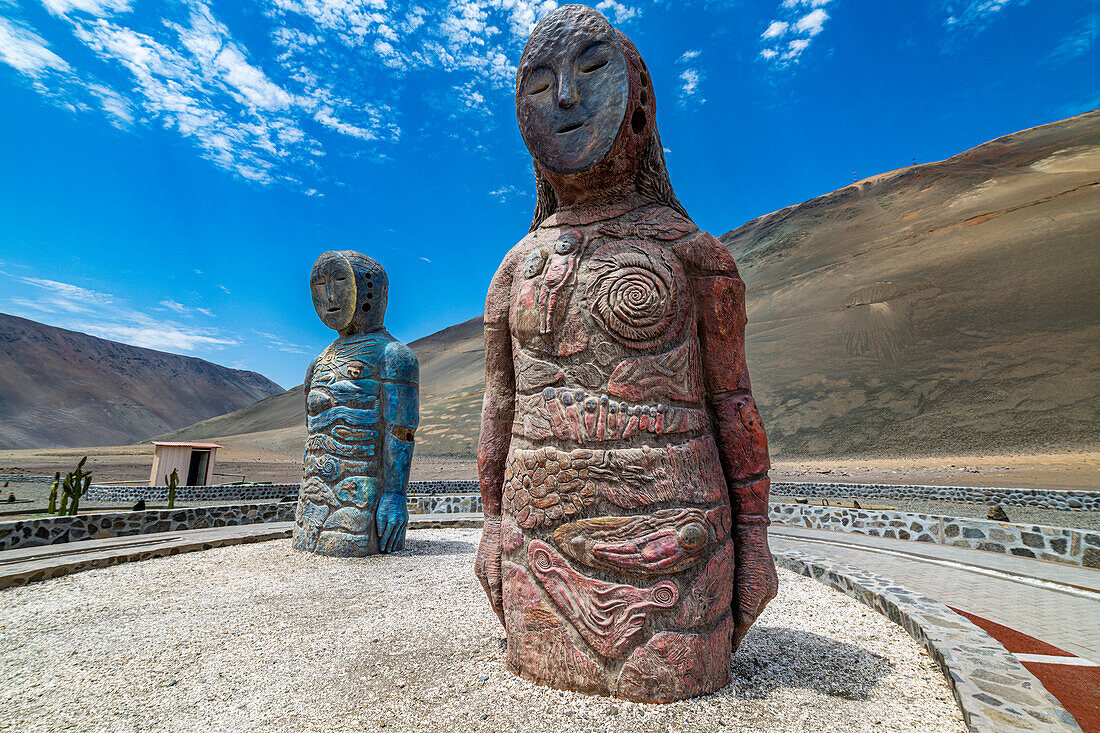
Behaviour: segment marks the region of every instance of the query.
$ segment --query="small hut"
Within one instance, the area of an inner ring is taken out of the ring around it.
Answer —
[[[222,446],[211,443],[163,442],[153,442],[155,451],[149,486],[156,486],[165,484],[165,476],[176,470],[180,479],[180,485],[189,486],[209,485],[214,472],[216,450]]]

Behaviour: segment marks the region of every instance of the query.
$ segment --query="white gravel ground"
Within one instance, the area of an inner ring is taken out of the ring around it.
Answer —
[[[291,551],[289,540],[223,548],[90,571],[0,592],[0,731],[71,731],[143,733],[150,731],[295,731],[477,731],[630,732],[739,730],[780,731],[965,731],[948,687],[926,654],[898,627],[849,598],[811,580],[780,570],[780,595],[747,638],[733,663],[735,682],[715,695],[660,707],[545,689],[512,676],[503,667],[503,633],[471,571],[479,530],[424,530],[412,532],[406,550],[391,557],[332,559]]]

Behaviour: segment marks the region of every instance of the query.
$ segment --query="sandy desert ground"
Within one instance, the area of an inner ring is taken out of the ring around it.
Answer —
[[[1100,452],[1084,452],[923,457],[882,459],[856,459],[852,458],[773,460],[772,480],[948,485],[1063,489],[1068,490],[1100,490]],[[87,455],[96,482],[147,480],[152,462],[152,444],[129,446],[36,450],[0,451],[0,474],[16,473],[50,475],[59,470],[71,470],[81,456]],[[238,440],[233,437],[221,439],[216,470],[227,474],[242,474],[254,481],[294,482],[300,479],[301,465],[298,453],[263,450],[252,445],[255,433]],[[415,456],[411,480],[476,479],[476,462],[471,458]],[[236,477],[225,477],[225,481],[235,481]]]

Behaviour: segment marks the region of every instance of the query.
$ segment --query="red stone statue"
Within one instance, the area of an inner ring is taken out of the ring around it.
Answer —
[[[655,122],[655,99],[646,67],[632,43],[594,9],[570,4],[547,15],[534,29],[518,66],[516,102],[520,130],[534,160],[539,200],[530,233],[509,252],[490,284],[485,311],[486,387],[478,452],[479,476],[486,520],[475,569],[507,633],[507,665],[514,672],[545,685],[648,702],[666,702],[712,692],[729,683],[730,655],[778,587],[767,542],[769,463],[765,433],[751,393],[744,353],[744,287],[732,258],[719,242],[693,224],[672,191]]]

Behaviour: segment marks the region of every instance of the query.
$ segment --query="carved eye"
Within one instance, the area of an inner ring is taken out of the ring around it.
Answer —
[[[579,71],[586,74],[595,72],[609,63],[610,57],[606,45],[602,43],[598,43],[585,50],[580,56],[578,60],[578,67]]]
[[[680,529],[679,534],[680,541],[683,546],[688,549],[695,549],[704,545],[708,538],[708,534],[705,528],[700,524],[696,522],[692,522]]]
[[[581,65],[579,70],[583,73],[591,73],[607,65],[609,61],[607,58],[601,58],[599,59],[595,59]]]
[[[530,96],[535,96],[548,90],[552,83],[552,76],[549,71],[544,68],[535,71],[529,77],[527,81],[527,94]]]

